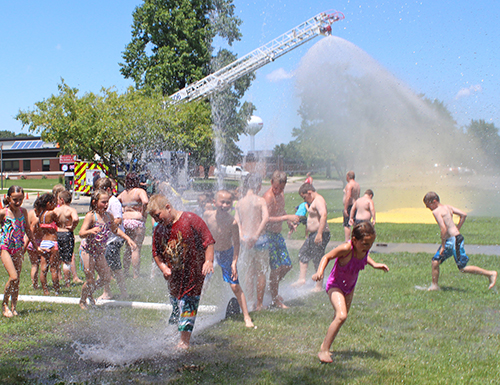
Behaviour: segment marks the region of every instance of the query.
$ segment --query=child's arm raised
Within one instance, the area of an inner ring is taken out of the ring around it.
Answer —
[[[369,255],[367,258],[367,264],[368,264],[374,268],[383,270],[386,272],[390,271],[386,264],[376,263]]]
[[[324,276],[324,272],[329,262],[334,259],[343,257],[347,256],[351,249],[350,243],[345,242],[332,250],[323,256],[321,260],[316,273],[312,275],[312,280],[317,281],[321,281]]]

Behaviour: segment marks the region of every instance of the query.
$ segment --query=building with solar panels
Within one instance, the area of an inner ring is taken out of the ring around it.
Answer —
[[[1,148],[0,153],[2,169],[5,178],[40,178],[44,176],[48,178],[57,178],[65,173],[61,171],[59,160],[59,154],[60,150],[56,143],[48,143],[41,140],[41,137],[17,137],[13,138],[6,138],[0,139]]]

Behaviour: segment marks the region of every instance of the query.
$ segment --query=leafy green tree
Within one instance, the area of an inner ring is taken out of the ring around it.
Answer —
[[[225,49],[218,50],[217,55],[213,56],[213,42],[216,35],[231,46],[234,41],[240,39],[239,27],[241,20],[234,15],[234,6],[231,0],[145,0],[143,4],[135,9],[131,41],[122,56],[125,62],[121,64],[121,73],[127,78],[133,79],[137,89],[160,91],[165,96],[170,95],[190,84],[223,67],[236,59],[235,55]],[[251,105],[240,106],[240,100],[253,79],[253,75],[247,75],[211,97],[213,126],[220,151],[219,161],[229,163],[241,160],[241,151],[236,144],[253,109]],[[200,153],[199,148],[192,153],[192,159],[202,164],[208,173],[209,166],[215,162],[214,146],[210,153],[208,146],[214,143],[210,140]]]
[[[124,95],[110,89],[102,89],[100,94],[88,93],[78,96],[79,89],[69,87],[64,81],[58,86],[59,94],[37,103],[33,111],[19,111],[16,117],[31,132],[41,133],[42,140],[59,143],[62,154],[76,154],[82,159],[93,161],[97,155],[102,162],[109,167],[112,175],[116,176],[118,169],[126,170],[130,163],[137,162],[139,168],[144,167],[148,160],[144,155],[171,148],[187,151],[197,151],[201,153],[210,141],[210,111],[204,103],[191,103],[187,105],[164,107],[162,94],[147,94],[130,88]]]
[[[234,16],[234,6],[230,0],[145,0],[143,4],[137,7],[133,14],[132,39],[122,56],[125,62],[120,64],[123,77],[133,79],[138,89],[160,89],[164,95],[170,95],[209,74],[213,48],[212,45],[215,35],[225,39],[230,45],[241,36],[238,27],[242,21]]]

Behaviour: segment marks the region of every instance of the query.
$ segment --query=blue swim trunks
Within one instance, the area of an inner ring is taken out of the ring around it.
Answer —
[[[266,232],[266,235],[268,243],[270,263],[270,266],[273,270],[278,268],[281,266],[291,266],[291,262],[288,251],[286,245],[285,240],[281,234],[282,233],[278,233]]]
[[[231,266],[233,261],[234,251],[234,246],[229,249],[224,251],[215,251],[214,253],[216,261],[221,267],[224,281],[231,284],[239,284],[238,279],[232,280],[231,275],[232,277],[232,271]]]
[[[192,332],[194,327],[195,322],[199,305],[200,296],[189,296],[185,295],[180,299],[170,296],[170,301],[172,305],[173,309],[173,315],[178,316],[178,330],[181,331]]]
[[[445,247],[444,251],[442,255],[440,255],[440,251],[441,247],[438,248],[438,250],[432,259],[440,262],[440,264],[453,255],[458,268],[461,269],[465,268],[469,260],[469,259],[465,252],[464,247],[464,237],[460,234],[455,237],[451,237],[447,239],[445,243]]]

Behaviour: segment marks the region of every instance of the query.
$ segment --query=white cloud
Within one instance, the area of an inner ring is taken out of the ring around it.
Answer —
[[[460,89],[455,97],[456,101],[457,100],[461,98],[470,96],[478,92],[482,92],[482,88],[480,84],[476,84],[478,85],[473,85],[467,88],[464,88]]]
[[[288,79],[293,78],[294,74],[293,72],[288,72],[282,68],[280,68],[276,70],[267,75],[266,78],[271,82],[277,82]]]

